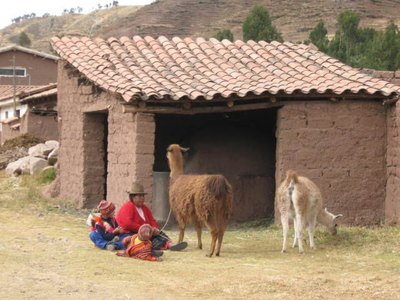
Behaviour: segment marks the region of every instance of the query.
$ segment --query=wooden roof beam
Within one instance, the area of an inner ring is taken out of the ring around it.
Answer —
[[[183,107],[153,106],[147,106],[143,108],[138,106],[130,105],[123,105],[123,113],[144,113],[167,114],[186,114],[190,115],[204,113],[204,114],[211,113],[222,113],[243,111],[250,110],[255,110],[266,109],[283,106],[283,103],[261,102],[263,103],[241,104],[237,104],[231,107],[227,106],[217,106],[199,107],[193,106],[189,109]]]

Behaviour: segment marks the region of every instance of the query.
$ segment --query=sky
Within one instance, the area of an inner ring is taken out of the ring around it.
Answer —
[[[83,9],[82,13],[88,13],[98,8],[98,4],[103,6],[112,3],[114,0],[70,0],[66,1],[56,0],[11,0],[6,4],[4,2],[0,11],[0,29],[12,24],[12,19],[28,14],[35,13],[36,16],[41,16],[46,13],[53,15],[61,15],[65,8],[66,9],[80,7]],[[133,5],[144,5],[149,4],[155,0],[118,0],[118,6]]]

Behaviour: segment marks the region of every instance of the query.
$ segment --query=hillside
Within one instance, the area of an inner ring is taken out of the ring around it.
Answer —
[[[32,43],[31,48],[48,53],[52,51],[49,41],[52,36],[77,35],[96,36],[99,29],[115,23],[138,10],[142,6],[121,6],[107,9],[97,10],[88,14],[68,14],[61,16],[38,17],[30,19],[8,26],[0,31],[0,48],[11,43],[17,43],[19,35],[23,30],[27,33]]]
[[[170,37],[174,36],[211,37],[219,30],[229,28],[234,34],[235,39],[242,39],[242,23],[254,5],[263,5],[267,7],[274,21],[274,24],[283,35],[285,40],[296,42],[305,40],[311,30],[321,19],[325,21],[329,34],[334,35],[337,16],[342,10],[349,9],[357,11],[361,14],[361,26],[368,26],[380,30],[385,28],[390,20],[400,26],[400,1],[396,0],[311,0],[299,1],[283,0],[279,1],[265,0],[159,0],[143,7],[135,6],[124,6],[103,10],[98,10],[87,15],[78,14],[44,18],[36,18],[19,23],[11,25],[0,31],[0,45],[4,46],[11,42],[16,42],[21,31],[27,32],[32,41],[32,48],[48,52],[49,48],[48,40],[51,36],[75,34],[106,37],[132,36],[136,34],[156,36],[163,35]]]
[[[154,36],[163,35],[170,37],[177,35],[182,36],[198,36],[209,37],[215,34],[218,30],[229,28],[234,33],[235,39],[242,39],[242,24],[254,5],[264,5],[269,11],[274,20],[274,24],[283,35],[285,40],[295,42],[302,41],[307,38],[310,31],[321,19],[325,21],[330,34],[334,34],[337,16],[343,9],[351,9],[359,12],[362,17],[362,26],[368,26],[378,29],[384,29],[391,19],[400,26],[400,1],[392,0],[308,0],[302,1],[282,0],[278,1],[266,0],[160,0],[145,6],[122,21],[101,29],[98,33],[104,36],[116,36],[137,34]]]

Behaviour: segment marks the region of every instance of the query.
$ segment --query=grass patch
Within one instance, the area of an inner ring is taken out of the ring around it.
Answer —
[[[0,208],[15,211],[26,212],[30,211],[39,214],[54,212],[72,214],[81,216],[87,213],[87,210],[81,210],[75,209],[74,204],[57,198],[53,199],[44,197],[42,192],[45,185],[55,179],[55,171],[50,169],[46,172],[38,173],[34,175],[23,175],[19,177],[9,177],[6,175],[4,170],[0,171]]]
[[[50,168],[40,172],[37,174],[35,179],[37,183],[41,185],[45,185],[50,183],[55,180],[56,176],[56,169],[54,168]]]

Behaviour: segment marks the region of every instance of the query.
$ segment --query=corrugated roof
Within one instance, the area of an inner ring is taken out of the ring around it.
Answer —
[[[395,95],[398,91],[396,87],[386,81],[372,77],[306,45],[274,42],[270,43],[249,41],[245,42],[198,38],[194,40],[190,38],[183,39],[176,37],[170,40],[164,37],[155,38],[135,36],[131,38],[126,37],[105,39],[82,37],[51,38],[51,44],[60,57],[76,68],[92,82],[105,90],[118,93],[127,101],[135,99],[171,99],[176,100],[187,98],[192,100],[237,97],[266,94],[332,94],[341,95],[347,93],[355,94],[362,93],[373,95],[388,96]]]

